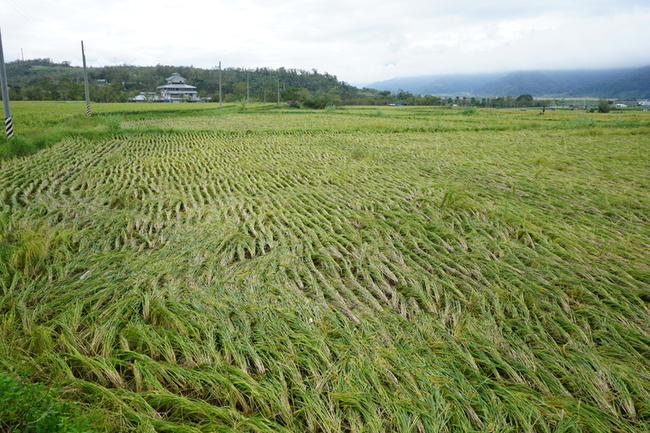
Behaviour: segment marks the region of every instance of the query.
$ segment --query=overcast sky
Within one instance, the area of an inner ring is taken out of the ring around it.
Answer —
[[[84,41],[89,66],[124,64],[137,65],[177,65],[213,68],[221,61],[224,68],[284,67],[327,72],[348,83],[359,85],[391,78],[435,74],[490,72],[541,69],[584,69],[650,65],[650,0],[262,0],[0,0],[0,24],[6,61],[50,57],[54,62],[69,61],[74,65],[81,65],[80,40]]]

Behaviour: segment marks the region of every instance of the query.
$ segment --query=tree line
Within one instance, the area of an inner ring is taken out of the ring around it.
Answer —
[[[159,86],[166,83],[165,79],[176,72],[185,78],[188,84],[195,86],[201,97],[210,97],[215,101],[219,100],[219,89],[221,81],[221,97],[224,102],[281,102],[289,105],[310,108],[322,108],[339,105],[386,105],[393,104],[434,106],[438,105],[506,108],[520,106],[541,106],[529,95],[493,98],[443,97],[428,95],[420,95],[401,90],[395,92],[355,87],[326,72],[322,73],[314,69],[308,71],[281,67],[277,69],[262,67],[250,69],[243,68],[207,69],[190,66],[175,66],[167,65],[145,66],[118,65],[89,68],[90,95],[93,102],[124,102],[142,92],[152,92]],[[71,66],[69,62],[56,63],[46,59],[17,60],[7,64],[7,71],[10,100],[84,100],[83,68]]]
[[[377,97],[376,92],[369,89],[363,92],[358,88],[338,80],[336,76],[326,73],[284,68],[260,68],[248,69],[242,68],[206,69],[189,66],[172,66],[168,65],[144,66],[119,65],[115,66],[93,67],[88,69],[91,99],[95,102],[124,102],[142,92],[152,92],[159,86],[166,83],[165,79],[176,72],[185,78],[187,83],[196,87],[200,96],[218,100],[220,87],[223,102],[236,102],[248,99],[252,102],[277,102],[279,93],[282,102],[297,102],[290,99],[298,95],[302,98],[298,102],[313,106],[362,103]],[[71,66],[69,62],[56,63],[48,59],[16,60],[6,65],[11,100],[84,100],[83,68]]]

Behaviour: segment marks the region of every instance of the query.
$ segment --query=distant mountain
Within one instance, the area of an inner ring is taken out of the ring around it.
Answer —
[[[650,66],[639,68],[627,68],[600,70],[546,71],[521,71],[508,73],[449,75],[437,75],[406,78],[400,78],[373,83],[366,86],[373,89],[396,91],[401,90],[421,94],[464,96],[517,96],[523,94],[529,94],[540,97],[588,97],[630,99],[643,99],[650,98]]]
[[[388,80],[369,84],[365,87],[381,90],[388,90],[392,92],[406,91],[419,94],[450,95],[470,94],[477,88],[504,77],[507,73],[493,73],[491,74],[468,74],[446,75],[434,75],[414,77],[398,78]]]
[[[624,75],[619,77],[606,78],[601,81],[588,84],[584,82],[582,86],[577,87],[574,92],[568,94],[571,96],[582,94],[590,94],[599,97],[615,97],[621,99],[646,99],[650,98],[650,66],[635,69]]]
[[[470,89],[479,88],[504,77],[505,74],[501,73],[499,74],[486,74],[464,75],[453,75],[439,76],[433,81],[424,86],[422,93],[438,95],[456,95],[471,94]]]

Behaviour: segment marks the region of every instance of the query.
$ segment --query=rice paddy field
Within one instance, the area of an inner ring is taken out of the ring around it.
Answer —
[[[16,132],[28,137],[58,133],[59,140],[34,154],[0,162],[0,372],[26,387],[41,382],[70,411],[59,420],[85,419],[86,431],[209,432],[650,432],[650,113],[494,110],[411,107],[353,107],[309,112],[261,105],[94,104],[94,118],[83,118],[83,104],[18,102],[13,105]]]

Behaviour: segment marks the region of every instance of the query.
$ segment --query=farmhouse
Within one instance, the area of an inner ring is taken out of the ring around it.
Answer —
[[[167,84],[157,87],[158,92],[142,92],[138,95],[128,99],[128,102],[206,102],[212,99],[209,97],[205,98],[199,97],[195,86],[185,84],[185,79],[177,73],[174,73],[166,79]]]
[[[157,87],[157,89],[160,93],[161,100],[164,102],[204,102],[211,98],[200,98],[195,86],[192,86],[185,83],[186,80],[179,73],[174,73],[166,79],[167,84]]]

